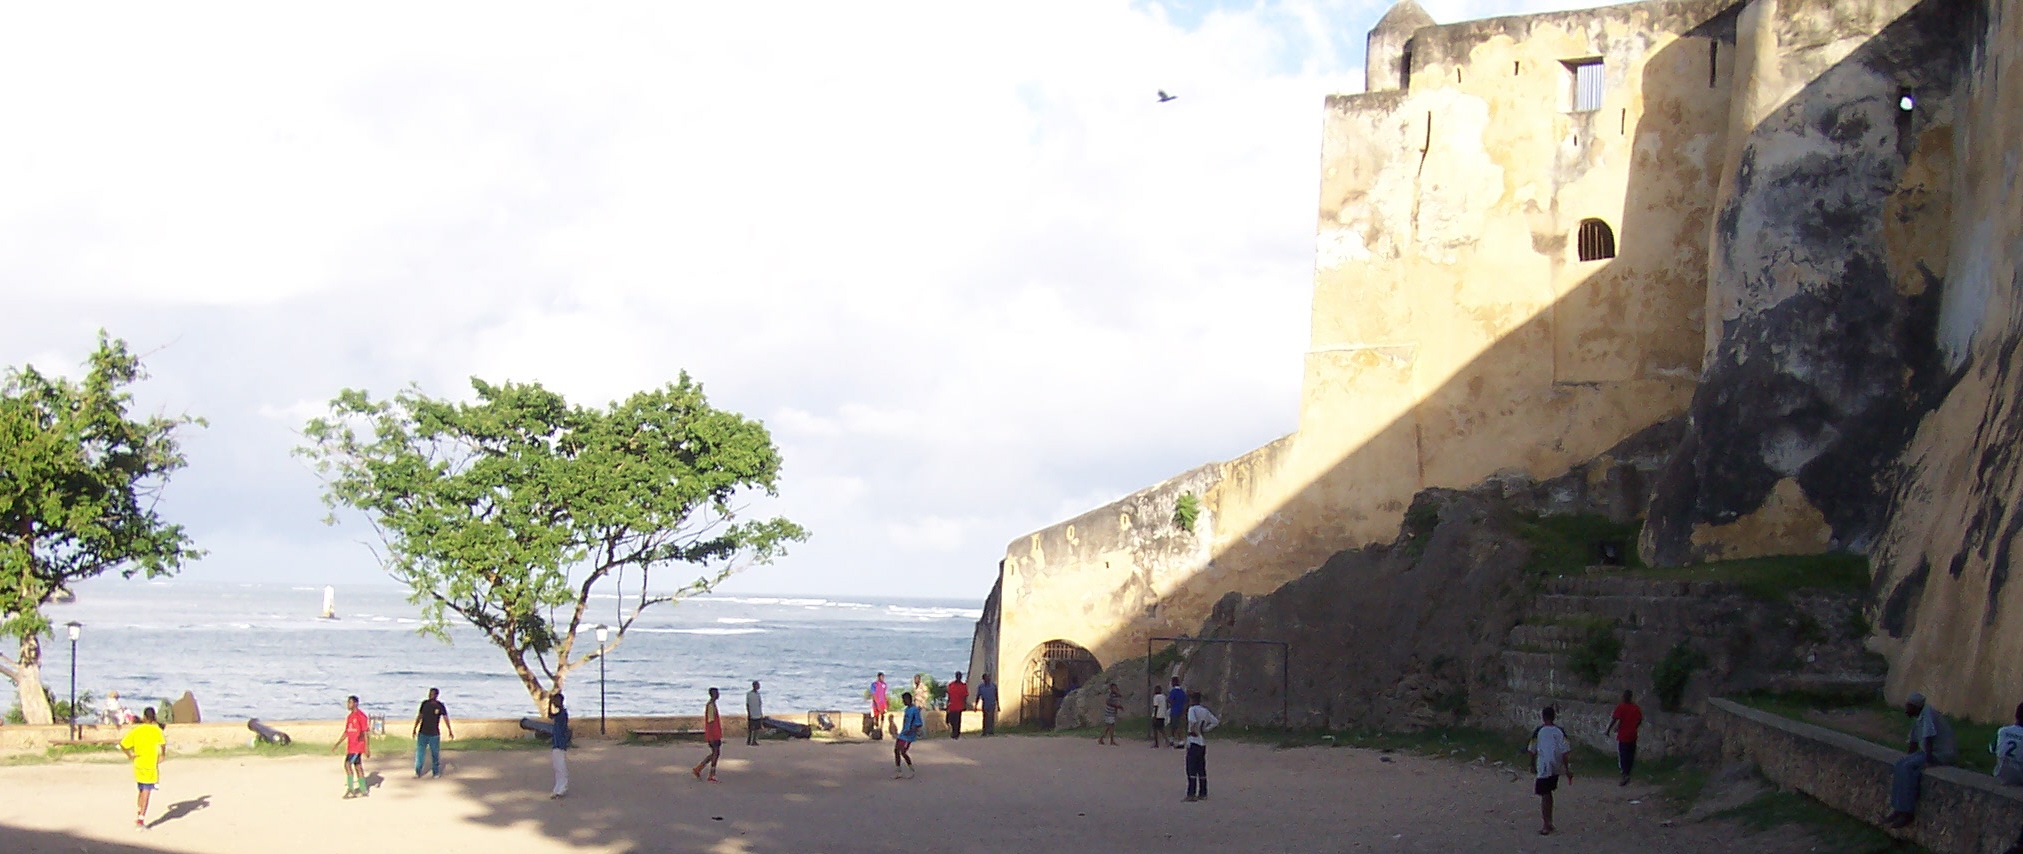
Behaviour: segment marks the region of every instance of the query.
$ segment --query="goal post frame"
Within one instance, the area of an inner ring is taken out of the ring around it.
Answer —
[[[1151,694],[1155,686],[1151,665],[1154,644],[1161,641],[1172,643],[1241,644],[1277,646],[1281,654],[1281,726],[1290,729],[1289,706],[1290,679],[1289,658],[1289,642],[1283,641],[1246,638],[1210,638],[1183,636],[1153,636],[1146,639],[1147,682],[1147,703],[1151,702]],[[1148,723],[1148,727],[1156,727],[1157,722],[1155,718]],[[1169,709],[1169,720],[1172,713]]]

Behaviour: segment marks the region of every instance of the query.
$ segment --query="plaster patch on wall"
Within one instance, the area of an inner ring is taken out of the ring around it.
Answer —
[[[1983,326],[1992,291],[1995,257],[1995,223],[1989,219],[1983,219],[1973,224],[1965,241],[1953,255],[1947,286],[1942,294],[1939,315],[1938,343],[1946,370],[1957,370],[1965,363],[1976,335]]]
[[[1822,513],[1807,499],[1797,481],[1788,477],[1778,482],[1760,509],[1727,525],[1695,525],[1690,538],[1697,557],[1702,560],[1731,560],[1785,554],[1806,554],[1824,552],[1831,545],[1832,529]]]
[[[1317,238],[1316,251],[1316,268],[1325,271],[1341,267],[1351,263],[1369,261],[1372,256],[1359,230],[1351,227],[1322,230]]]

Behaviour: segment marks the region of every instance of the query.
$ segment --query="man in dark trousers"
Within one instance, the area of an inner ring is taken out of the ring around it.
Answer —
[[[1639,706],[1633,702],[1633,693],[1626,689],[1622,695],[1622,702],[1614,709],[1607,731],[1617,735],[1620,776],[1619,786],[1628,786],[1636,758],[1638,731],[1643,720],[1643,714]]]
[[[418,779],[424,772],[424,755],[428,760],[428,767],[433,777],[441,777],[440,745],[442,731],[447,730],[452,739],[454,735],[445,705],[439,701],[439,689],[431,688],[425,701],[421,703],[413,729],[413,734],[416,744],[414,773]]]
[[[968,700],[968,686],[963,680],[963,672],[957,671],[954,679],[946,686],[947,694],[947,722],[951,730],[951,739],[959,739],[961,731],[961,719]]]
[[[1185,741],[1184,732],[1187,720],[1186,716],[1189,706],[1189,698],[1187,693],[1181,686],[1181,678],[1176,676],[1171,678],[1171,687],[1168,693],[1168,720],[1169,731],[1168,735],[1174,749],[1184,749]]]
[[[763,712],[760,681],[754,680],[751,684],[751,689],[746,696],[748,726],[747,727],[747,746],[756,746],[758,742],[758,737],[763,725]]]
[[[998,709],[998,687],[994,683],[990,674],[986,673],[982,678],[982,682],[977,691],[977,702],[982,715],[982,735],[989,736],[994,734],[994,727]]]

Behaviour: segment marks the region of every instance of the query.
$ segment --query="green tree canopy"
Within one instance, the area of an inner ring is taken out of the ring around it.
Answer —
[[[757,493],[775,494],[781,459],[762,423],[710,407],[701,387],[684,372],[678,382],[599,409],[577,407],[538,385],[493,385],[474,378],[475,403],[436,400],[411,387],[386,401],[349,389],[332,401],[330,415],[309,421],[301,453],[325,479],[327,505],[361,510],[378,532],[377,556],[386,572],[408,585],[424,616],[422,631],[447,642],[451,614],[474,626],[503,651],[539,709],[575,669],[603,652],[574,653],[593,590],[605,583],[638,596],[616,619],[614,649],[644,609],[708,591],[738,570],[772,561],[807,533],[786,518],[744,520],[741,501]],[[653,572],[676,567],[692,568],[700,575],[671,592],[652,588]]]
[[[25,719],[32,723],[52,723],[50,707],[40,682],[40,637],[51,628],[41,606],[77,582],[117,569],[128,577],[169,575],[200,555],[181,526],[167,523],[157,511],[158,499],[169,475],[186,464],[175,437],[179,427],[201,421],[185,417],[130,418],[131,396],[127,388],[147,377],[138,358],[120,341],[101,333],[82,382],[43,374],[31,366],[9,370],[0,388],[0,633],[20,640],[20,655],[12,661],[0,655],[0,670],[17,684]]]

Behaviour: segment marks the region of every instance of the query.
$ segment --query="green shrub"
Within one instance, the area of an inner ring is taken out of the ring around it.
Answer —
[[[1429,699],[1430,705],[1434,711],[1446,714],[1453,714],[1459,717],[1465,718],[1471,713],[1467,688],[1460,688],[1455,691],[1448,693],[1433,694]]]
[[[1638,539],[1641,527],[1640,523],[1617,523],[1595,513],[1551,516],[1528,515],[1519,517],[1514,524],[1515,532],[1533,549],[1525,570],[1540,575],[1580,574],[1596,560],[1598,547],[1605,543],[1619,543],[1625,546],[1623,557],[1629,569],[1641,566],[1634,545]]]
[[[1693,672],[1706,666],[1707,660],[1705,655],[1682,640],[1670,649],[1653,670],[1654,689],[1663,710],[1669,712],[1679,711],[1687,685]]]
[[[1569,655],[1568,669],[1588,685],[1597,685],[1612,672],[1621,654],[1622,642],[1610,624],[1597,624],[1590,627],[1580,642]]]
[[[1192,492],[1182,494],[1176,501],[1172,519],[1175,525],[1188,532],[1193,532],[1195,523],[1199,517],[1201,510],[1199,499]]]

